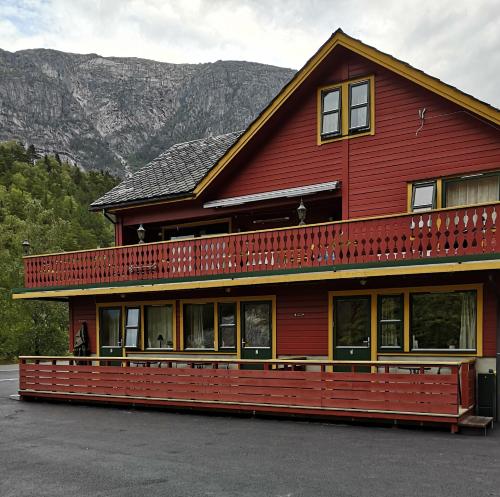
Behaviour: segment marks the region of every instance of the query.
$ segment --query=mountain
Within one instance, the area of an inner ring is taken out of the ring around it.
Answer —
[[[58,152],[62,159],[77,163],[86,169],[99,169],[122,175],[130,168],[134,168],[144,164],[175,143],[241,129],[246,127],[294,74],[293,70],[256,63],[237,61],[221,61],[199,64],[173,64],[135,58],[102,57],[95,54],[75,54],[45,49],[31,49],[12,53],[0,49],[0,141],[13,139],[34,145],[39,152]]]

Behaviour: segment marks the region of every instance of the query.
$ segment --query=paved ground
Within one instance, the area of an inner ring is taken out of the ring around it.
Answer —
[[[200,496],[237,497],[323,497],[414,497],[467,497],[500,496],[500,428],[487,437],[452,435],[446,431],[369,427],[263,419],[206,416],[155,411],[137,411],[114,408],[13,401],[8,397],[17,390],[17,371],[8,366],[0,366],[0,497],[7,497],[157,497],[195,497]]]

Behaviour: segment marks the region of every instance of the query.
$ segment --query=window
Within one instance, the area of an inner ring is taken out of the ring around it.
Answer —
[[[170,304],[166,305],[147,305],[144,307],[145,317],[145,349],[172,349],[174,344],[173,339],[173,305]]]
[[[236,350],[236,303],[218,303],[218,317],[219,321],[218,326],[218,332],[219,350]]]
[[[140,308],[127,308],[126,311],[125,339],[125,347],[130,348],[137,348],[139,345],[138,340],[139,342],[140,318]]]
[[[368,134],[374,134],[374,124],[373,120],[374,110],[374,80],[373,75],[362,79],[348,81],[318,90],[318,143]]]
[[[364,296],[356,297],[341,297],[335,299],[335,334],[337,347],[365,347],[369,344],[370,338],[371,308],[371,301],[369,296]]]
[[[369,97],[369,81],[362,81],[360,82],[349,84],[349,132],[352,133],[368,130],[370,126]]]
[[[121,347],[121,308],[103,308],[100,312],[100,321],[99,325],[100,345],[102,347]]]
[[[500,174],[489,174],[485,175],[477,175],[448,180],[444,182],[444,189],[445,207],[450,207],[476,204],[481,203],[494,202],[500,200]]]
[[[205,304],[184,304],[183,313],[184,337],[184,347],[187,349],[205,349],[214,350],[214,303],[207,303]]]
[[[436,208],[436,181],[431,181],[429,182],[417,183],[413,184],[411,210],[414,212],[419,212],[428,210]]]
[[[476,351],[477,303],[477,291],[456,291],[456,292],[414,293],[410,295],[410,310],[411,320],[410,327],[411,347],[412,351],[427,350],[449,350]]]
[[[403,295],[378,295],[378,335],[379,349],[395,351],[402,350],[403,346],[403,310],[404,302]]]
[[[341,132],[341,89],[338,88],[322,91],[321,106],[321,138],[328,138],[339,135]]]

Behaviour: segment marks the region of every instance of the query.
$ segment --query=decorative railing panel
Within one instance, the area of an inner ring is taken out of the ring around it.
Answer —
[[[496,236],[497,204],[469,208],[450,209],[377,218],[345,221],[278,229],[199,238],[187,240],[136,245],[113,248],[26,257],[24,261],[26,288],[39,288],[73,286],[144,280],[172,280],[186,278],[204,278],[282,271],[326,269],[344,265],[393,263],[450,257],[497,254]]]

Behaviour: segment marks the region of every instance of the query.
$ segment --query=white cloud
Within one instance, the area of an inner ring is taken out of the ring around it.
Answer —
[[[95,52],[107,56],[134,56],[169,62],[203,62],[221,59],[249,60],[299,69],[337,27],[356,37],[480,98],[499,106],[498,73],[500,66],[500,5],[497,0],[422,0],[415,2],[397,0],[359,1],[340,0],[93,0],[0,0],[0,47],[11,51],[40,47],[83,53]]]

